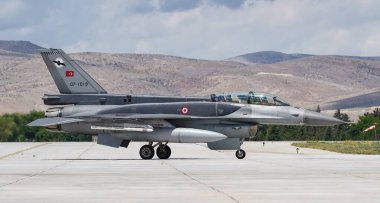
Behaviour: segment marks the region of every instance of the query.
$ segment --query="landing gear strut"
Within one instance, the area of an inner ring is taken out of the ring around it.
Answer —
[[[243,159],[246,155],[245,151],[241,149],[240,149],[236,151],[236,154],[235,154],[238,159]]]
[[[143,159],[152,159],[154,155],[154,149],[152,145],[145,145],[141,147],[140,150],[140,157]]]
[[[165,144],[165,145],[163,144],[161,144],[157,147],[156,152],[157,156],[161,159],[167,159],[169,158],[171,154],[171,150],[170,147]]]
[[[246,154],[244,150],[240,149],[238,149],[235,154],[238,159],[242,159],[245,158]],[[244,141],[244,138],[241,138],[240,141],[240,148],[243,143]]]

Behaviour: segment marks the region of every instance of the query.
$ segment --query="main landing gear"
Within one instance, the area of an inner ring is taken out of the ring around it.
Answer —
[[[171,154],[171,150],[169,146],[165,145],[162,145],[162,144],[158,146],[156,150],[156,152],[157,156],[161,159],[167,159],[169,158]]]
[[[155,153],[154,151],[154,147],[158,146],[156,150],[156,155],[157,153],[158,158],[163,159],[167,159],[169,158],[171,154],[171,150],[167,143],[166,144],[158,143],[154,145],[151,145],[154,143],[150,143],[150,144],[142,146],[140,149],[140,157],[143,159],[151,159],[153,158]]]
[[[160,143],[156,143],[154,146],[152,142],[148,143],[150,144],[144,145],[140,148],[140,157],[143,159],[151,159],[154,157],[155,153],[155,152],[154,148],[157,147],[156,152],[157,157],[160,159],[168,159],[171,155],[171,150],[167,143],[164,144]],[[246,152],[242,149],[238,149],[235,154],[238,159],[244,159],[246,155]],[[243,141],[242,139],[240,145],[242,145]]]
[[[140,157],[143,159],[152,159],[154,155],[154,149],[152,145],[145,145],[141,147],[140,150]]]

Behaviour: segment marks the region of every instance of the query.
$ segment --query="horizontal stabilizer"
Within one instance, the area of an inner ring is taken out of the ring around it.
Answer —
[[[43,127],[55,125],[71,123],[84,121],[81,119],[69,118],[55,117],[53,118],[46,118],[38,119],[26,125],[29,126],[34,126]]]

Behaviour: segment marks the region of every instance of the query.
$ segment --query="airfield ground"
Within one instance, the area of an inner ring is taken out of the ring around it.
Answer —
[[[94,143],[0,143],[0,202],[190,202],[194,203],[205,202],[289,202],[293,203],[310,202],[380,202],[380,155],[353,155],[341,154],[319,150],[301,148],[298,155],[290,142],[266,142],[264,148],[262,142],[246,142],[243,146],[247,153],[247,157],[242,160],[236,159],[233,151],[218,152],[210,150],[201,145],[193,144],[170,144],[172,151],[172,157],[168,160],[160,160],[155,157],[153,160],[140,160],[138,151],[142,143],[132,143],[128,149],[122,148],[116,149],[98,145]]]

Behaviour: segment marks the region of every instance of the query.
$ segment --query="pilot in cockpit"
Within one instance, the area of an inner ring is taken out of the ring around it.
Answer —
[[[212,102],[216,102],[217,101],[217,97],[216,94],[211,94],[210,97]]]
[[[246,93],[231,93],[225,94],[227,93],[219,94],[211,94],[211,101],[214,102],[230,102],[235,103],[252,104],[256,105],[275,106],[288,106],[290,105],[286,102],[285,102],[278,97],[277,96],[266,93],[255,93],[251,90],[248,94]]]

